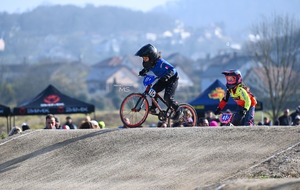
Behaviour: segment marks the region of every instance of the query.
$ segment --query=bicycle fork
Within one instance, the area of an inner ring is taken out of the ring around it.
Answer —
[[[131,111],[135,112],[139,112],[142,108],[144,105],[144,100],[146,99],[145,96],[141,96],[143,97],[140,97],[135,105],[131,110]]]

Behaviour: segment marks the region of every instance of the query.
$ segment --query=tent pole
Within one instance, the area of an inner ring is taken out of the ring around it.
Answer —
[[[7,122],[7,134],[9,134],[9,129],[10,131],[9,127],[10,129],[9,124],[9,120],[8,116],[6,116]]]

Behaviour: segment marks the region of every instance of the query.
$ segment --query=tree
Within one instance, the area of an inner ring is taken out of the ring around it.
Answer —
[[[274,15],[269,18],[265,18],[258,24],[253,27],[252,31],[254,37],[252,41],[248,43],[248,50],[255,55],[255,57],[262,65],[261,71],[264,77],[262,80],[266,83],[266,88],[262,90],[267,91],[269,101],[267,105],[269,105],[272,111],[271,116],[273,120],[277,119],[281,112],[287,105],[288,101],[294,97],[299,87],[298,73],[297,69],[299,70],[296,65],[299,61],[300,40],[299,35],[300,31],[299,24],[293,17],[287,15],[283,16],[278,15]]]

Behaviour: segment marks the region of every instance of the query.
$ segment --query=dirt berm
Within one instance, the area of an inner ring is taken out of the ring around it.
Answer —
[[[284,160],[293,159],[294,164],[293,168],[286,167],[286,170],[295,170],[299,173],[300,167],[299,155],[300,127],[228,127],[204,128],[196,127],[194,128],[169,128],[165,129],[157,128],[121,129],[91,130],[40,130],[30,131],[15,135],[0,141],[0,189],[10,190],[21,189],[29,190],[54,189],[72,190],[83,189],[118,190],[177,190],[210,189],[300,189],[300,178],[293,175],[278,179],[256,179],[247,177],[252,169],[263,165],[273,159],[281,156]],[[280,160],[275,166],[280,168],[284,161]],[[298,147],[292,154],[288,152]]]

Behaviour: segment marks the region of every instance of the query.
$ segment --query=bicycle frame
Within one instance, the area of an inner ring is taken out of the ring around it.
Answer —
[[[151,97],[149,94],[149,92],[152,86],[152,84],[149,84],[146,88],[145,92],[143,93],[145,96],[146,98],[147,96],[150,97],[155,106],[157,107],[160,112],[163,111],[163,110],[156,99],[155,98],[159,99],[163,104],[167,106],[167,110],[165,111],[169,112],[167,111],[171,109],[172,111],[172,108],[168,106],[166,101],[162,98],[160,94],[158,93],[155,94],[155,97]]]

